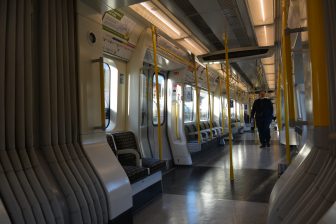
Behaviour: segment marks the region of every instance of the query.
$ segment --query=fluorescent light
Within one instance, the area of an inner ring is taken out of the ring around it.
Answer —
[[[275,81],[267,81],[268,85],[271,86],[275,85]]]
[[[159,29],[166,34],[171,38],[175,40],[187,50],[195,55],[199,55],[208,53],[208,49],[199,42],[196,37],[192,36],[191,32],[171,14],[168,10],[166,11],[165,6],[161,5],[159,1],[153,1],[155,2],[148,1],[137,4],[129,6],[131,9],[144,18]]]
[[[178,40],[178,43],[191,52],[195,55],[200,55],[205,54],[207,53],[207,49],[206,49],[196,42],[196,41],[189,37],[185,38],[181,40]]]
[[[261,10],[263,21],[264,23],[265,21],[265,14],[264,5],[264,1],[262,0],[260,0]]]
[[[129,6],[131,9],[151,23],[157,27],[173,39],[178,39],[183,38],[187,36],[187,34],[172,21],[162,10],[155,6],[152,2],[148,1],[142,3]]]
[[[274,74],[275,72],[275,70],[274,65],[263,65],[265,73],[266,74]]]
[[[273,0],[248,0],[248,6],[252,20],[253,25],[256,26],[271,24],[274,22],[273,7]]]
[[[270,46],[274,45],[274,25],[268,25],[266,26],[259,26],[255,27],[255,31],[259,47],[260,46]]]
[[[274,64],[274,54],[270,57],[266,58],[262,58],[261,60],[263,65]]]
[[[172,23],[162,16],[162,12],[153,6],[153,4],[149,2],[144,2],[140,4],[149,11],[161,21],[171,29],[179,36],[181,36],[181,33],[178,28],[175,27]]]

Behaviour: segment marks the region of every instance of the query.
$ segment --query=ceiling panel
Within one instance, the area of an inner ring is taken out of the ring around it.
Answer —
[[[243,72],[245,73],[249,80],[251,80],[252,83],[255,88],[259,88],[261,87],[261,83],[259,81],[257,77],[257,73],[256,60],[243,60],[245,61],[237,62],[237,63]]]

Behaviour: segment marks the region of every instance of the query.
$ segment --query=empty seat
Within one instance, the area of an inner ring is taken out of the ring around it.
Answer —
[[[118,155],[118,158],[122,156],[123,160],[127,160],[128,164],[131,164],[141,166],[145,168],[148,168],[150,173],[153,173],[162,170],[166,169],[166,165],[165,161],[160,160],[152,158],[142,158],[141,154],[138,148],[137,142],[134,133],[130,131],[125,131],[127,132],[123,132],[113,133],[112,136],[114,144],[113,147],[115,148]],[[133,161],[133,163],[130,162]]]
[[[148,172],[146,168],[134,166],[123,166],[123,168],[125,171],[128,177],[131,184],[136,182],[148,176]]]
[[[131,184],[148,176],[148,172],[147,168],[145,168],[137,166],[136,161],[136,157],[135,155],[130,153],[128,154],[118,154],[117,150],[116,150],[114,145],[113,138],[111,135],[107,134],[107,140],[113,152],[114,152],[127,175]]]

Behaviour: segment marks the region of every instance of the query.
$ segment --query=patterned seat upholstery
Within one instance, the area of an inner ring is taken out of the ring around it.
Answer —
[[[136,138],[133,132],[129,131],[125,131],[127,132],[120,132],[114,133],[112,134],[113,138],[112,141],[114,140],[113,148],[114,148],[118,149],[115,151],[120,151],[128,149],[133,149],[137,151],[141,159],[141,155],[138,148]],[[163,170],[167,167],[165,161],[157,160],[159,159],[149,158],[142,158],[142,166],[149,169],[151,174],[157,171]],[[127,153],[123,154],[118,154],[118,157],[120,161],[123,165],[133,165],[138,164],[137,159],[135,155],[130,153]]]
[[[129,179],[131,184],[148,176],[148,172],[146,168],[134,166],[123,166],[123,168],[125,171]]]
[[[113,140],[112,135],[108,134],[105,136],[107,137],[107,141],[110,146],[112,150],[118,158],[119,161],[126,173],[128,177],[131,184],[148,176],[148,172],[147,168],[140,167],[136,166],[136,156],[130,153],[128,154],[119,154],[118,156]]]

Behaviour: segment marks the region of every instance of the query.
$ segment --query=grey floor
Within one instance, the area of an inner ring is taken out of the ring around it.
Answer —
[[[163,177],[163,193],[134,215],[134,224],[196,224],[237,223],[261,224],[266,222],[269,195],[277,179],[277,169],[278,163],[284,162],[285,154],[284,149],[277,142],[278,137],[277,132],[272,131],[272,139],[271,148],[259,149],[258,135],[255,133],[245,133],[238,137],[235,141],[232,149],[233,153],[233,161],[235,180],[231,183],[229,175],[229,154],[227,145],[203,151],[199,153],[193,154],[193,166],[189,167],[178,167]]]

